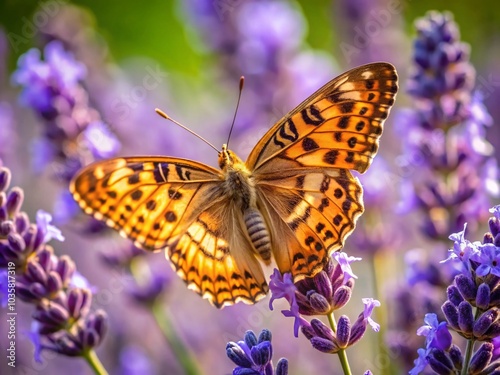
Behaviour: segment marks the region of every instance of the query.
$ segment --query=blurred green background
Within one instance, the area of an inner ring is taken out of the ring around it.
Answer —
[[[132,0],[112,1],[87,0],[72,2],[88,9],[95,18],[95,24],[99,33],[106,39],[112,56],[119,61],[130,56],[145,56],[158,61],[168,70],[196,76],[203,70],[210,56],[206,56],[193,49],[193,45],[189,41],[189,30],[183,25],[180,16],[180,1],[170,0],[154,0],[142,2]],[[500,7],[498,1],[493,0],[475,1],[462,1],[446,0],[442,1],[424,0],[414,1],[394,0],[394,4],[402,5],[407,33],[412,33],[414,19],[422,16],[431,9],[452,11],[460,27],[463,41],[470,43],[473,47],[472,62],[481,68],[481,55],[493,43],[500,44],[500,40],[493,40],[500,32]],[[332,24],[335,1],[328,0],[296,1],[308,21],[307,43],[314,48],[338,52],[338,43]],[[23,16],[28,20],[42,2],[21,0],[5,0],[0,3],[0,23],[8,31],[22,36],[21,29],[25,24]],[[31,40],[10,56],[9,67],[13,69],[18,56],[30,47]]]

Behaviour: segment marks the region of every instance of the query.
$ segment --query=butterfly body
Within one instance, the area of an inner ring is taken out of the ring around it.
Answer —
[[[188,286],[219,308],[237,302],[254,303],[266,295],[268,287],[260,261],[269,264],[273,258],[281,273],[290,272],[295,280],[312,276],[322,270],[331,253],[341,249],[346,238],[354,229],[356,221],[363,211],[361,184],[351,171],[365,172],[377,151],[380,135],[397,91],[397,75],[393,66],[387,63],[373,63],[353,69],[332,80],[275,124],[256,145],[245,162],[224,145],[219,153],[219,170],[192,160],[161,156],[126,157],[100,161],[86,167],[76,175],[69,187],[73,196],[86,213],[102,220],[141,247],[147,250],[164,249],[175,270]]]

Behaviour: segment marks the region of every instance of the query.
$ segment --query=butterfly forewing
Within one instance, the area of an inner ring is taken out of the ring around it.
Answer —
[[[75,199],[85,212],[101,220],[105,220],[108,225],[120,231],[122,235],[135,241],[137,245],[147,250],[163,249],[170,237],[180,234],[199,212],[200,207],[189,204],[195,199],[200,199],[213,185],[221,182],[219,171],[203,164],[181,159],[161,157],[144,157],[142,158],[118,158],[100,162],[91,165],[82,170],[72,182],[70,189]]]
[[[378,149],[378,140],[383,130],[383,122],[388,115],[397,91],[397,76],[394,67],[387,63],[375,63],[362,66],[345,73],[329,82],[273,126],[252,151],[247,161],[249,168],[258,171],[261,167],[266,173],[274,167],[266,165],[277,158],[297,161],[299,166],[324,167],[332,167],[357,170],[364,173]]]

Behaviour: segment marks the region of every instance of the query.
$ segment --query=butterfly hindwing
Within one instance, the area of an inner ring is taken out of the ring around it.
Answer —
[[[182,159],[162,157],[135,157],[130,158],[118,158],[98,162],[88,166],[80,172],[70,185],[70,189],[75,199],[86,213],[106,222],[110,226],[120,231],[123,236],[132,239],[138,246],[148,250],[157,250],[165,247],[169,238],[180,234],[206,204],[202,198],[212,188],[221,182],[219,171],[199,163]],[[196,200],[198,204],[190,204]]]
[[[351,169],[363,172],[367,169],[378,148],[378,141],[383,129],[383,122],[388,115],[397,91],[397,75],[393,65],[386,63],[373,63],[356,68],[343,74],[329,82],[282,119],[266,133],[259,143],[252,151],[247,161],[248,168],[262,169],[262,173],[272,171],[276,158],[295,161],[301,166]]]
[[[188,287],[207,299],[218,308],[238,302],[253,303],[267,295],[268,287],[261,266],[252,253],[251,247],[241,230],[240,226],[235,225],[239,212],[231,207],[217,205],[199,215],[196,219],[182,235],[170,242],[167,251],[168,256],[179,276],[187,283]]]
[[[273,237],[278,239],[273,247],[273,255],[281,272],[291,272],[295,278],[313,275],[321,269],[331,253],[341,248],[345,239],[354,229],[356,221],[363,211],[362,198],[362,189],[358,179],[354,178],[348,170],[312,170],[298,169],[297,171],[271,175],[260,176],[259,185],[260,198],[264,202],[270,221],[276,224],[282,222],[282,228],[273,233]],[[275,224],[272,228],[280,228]]]

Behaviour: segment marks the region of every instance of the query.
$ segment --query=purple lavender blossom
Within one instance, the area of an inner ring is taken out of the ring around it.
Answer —
[[[52,175],[66,186],[79,169],[93,161],[114,156],[121,145],[112,132],[102,121],[98,112],[89,105],[88,95],[81,83],[87,74],[85,66],[68,53],[60,42],[54,41],[45,46],[43,60],[39,49],[31,49],[19,58],[18,68],[12,76],[13,83],[22,87],[20,98],[22,104],[33,109],[43,123],[43,134],[33,144],[33,166],[36,172],[41,172],[51,166]],[[58,201],[59,211],[58,218],[67,217],[75,212],[75,205],[63,196],[68,194],[64,191]],[[69,206],[64,208],[65,203]]]
[[[495,346],[489,342],[495,340],[500,333],[500,297],[497,291],[500,286],[500,279],[498,265],[500,258],[500,247],[490,241],[499,234],[498,217],[490,218],[490,232],[485,234],[483,243],[468,241],[465,237],[465,225],[463,231],[449,236],[454,242],[454,247],[450,251],[450,256],[446,261],[460,264],[460,272],[455,277],[452,284],[447,288],[447,299],[441,307],[447,322],[438,322],[436,314],[427,314],[425,318],[426,325],[417,330],[417,334],[426,336],[426,348],[418,351],[419,356],[410,374],[417,374],[428,366],[439,373],[470,370],[464,373],[479,373],[487,368],[491,371],[500,369],[500,364],[492,361]],[[475,353],[472,345],[467,345],[467,353],[463,356],[460,348],[452,343],[452,337],[448,330],[453,330],[467,340],[475,342],[483,342],[479,347],[475,347]],[[495,206],[490,212],[497,214],[500,206]]]
[[[234,342],[229,342],[226,347],[227,356],[238,366],[233,371],[233,375],[288,375],[288,362],[285,358],[279,359],[275,372],[272,362],[272,357],[273,351],[271,341],[271,331],[264,329],[257,338],[255,334],[251,331],[245,332],[244,341]]]
[[[15,270],[15,294],[21,300],[36,306],[32,316],[35,322],[34,329],[29,335],[35,346],[35,359],[40,360],[40,350],[48,350],[68,356],[87,356],[102,340],[107,330],[107,316],[101,309],[92,314],[90,310],[92,299],[92,291],[87,287],[88,283],[82,283],[74,279],[83,277],[76,272],[76,264],[66,255],[56,256],[52,248],[46,243],[52,239],[65,240],[60,230],[51,224],[52,219],[50,214],[39,210],[35,224],[30,222],[27,214],[21,210],[24,194],[22,189],[14,187],[7,193],[11,177],[10,170],[0,166],[0,270],[2,274]],[[2,289],[2,296],[6,293]]]
[[[282,314],[286,317],[291,317],[295,318],[294,329],[294,335],[298,337],[299,328],[315,349],[325,353],[338,353],[349,346],[353,345],[362,338],[369,324],[376,332],[381,328],[371,317],[374,307],[380,306],[380,302],[371,298],[362,299],[366,309],[358,316],[356,321],[352,324],[347,316],[343,315],[339,318],[338,324],[330,328],[319,320],[315,318],[309,322],[302,316],[321,315],[329,316],[330,322],[334,321],[333,312],[346,305],[350,299],[356,276],[353,272],[350,263],[362,259],[348,256],[344,253],[338,252],[333,255],[338,264],[334,266],[331,260],[325,265],[324,269],[313,277],[304,279],[294,283],[290,274],[281,275],[276,269],[271,277],[270,288],[272,294],[270,305],[272,311],[272,304],[276,299],[285,298],[290,305],[290,310],[282,310]]]
[[[473,90],[475,75],[474,69],[469,61],[469,46],[459,41],[458,28],[449,13],[429,12],[426,17],[416,22],[418,36],[415,42],[414,64],[407,90],[413,99],[414,108],[399,115],[408,118],[400,132],[406,154],[400,159],[403,167],[411,179],[411,186],[406,184],[405,200],[401,207],[405,211],[421,210],[425,219],[422,229],[426,237],[446,241],[447,233],[458,232],[466,221],[475,225],[485,219],[485,212],[489,205],[487,197],[499,193],[496,162],[492,157],[492,148],[485,138],[485,126],[491,125],[491,120],[480,100]]]

